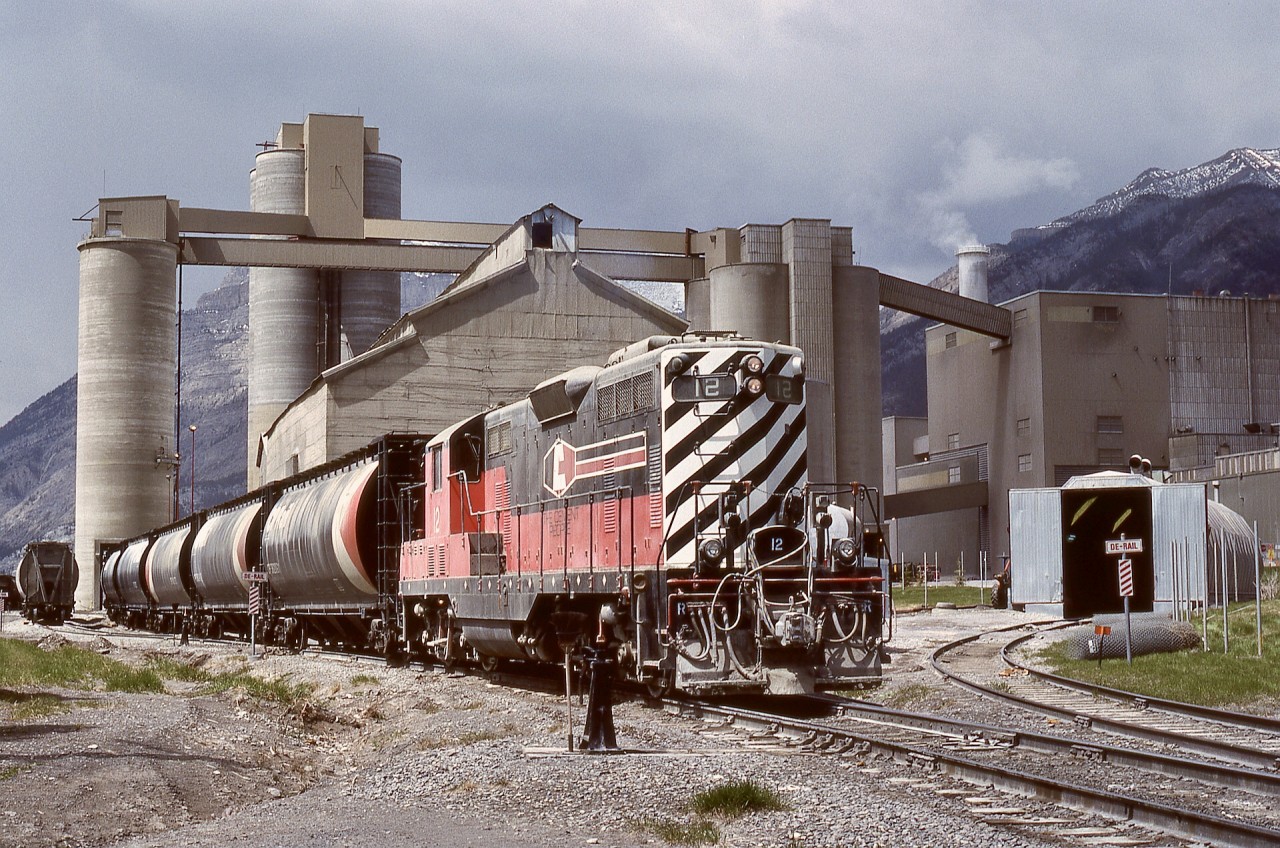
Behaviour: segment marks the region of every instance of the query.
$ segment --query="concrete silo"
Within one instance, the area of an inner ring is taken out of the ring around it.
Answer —
[[[708,274],[709,306],[709,322],[707,329],[735,331],[746,337],[770,342],[787,341],[790,337],[788,302],[788,266],[778,263],[743,263],[713,268]]]
[[[368,349],[381,333],[400,317],[400,276],[398,272],[316,269],[250,268],[249,306],[248,447],[247,479],[250,489],[258,485],[257,441],[290,403],[305,391],[322,371]],[[308,216],[313,236],[363,241],[365,218],[399,219],[401,214],[401,159],[377,151],[378,133],[357,116],[309,115],[303,124],[283,124],[273,147],[258,154],[250,183],[252,211]]]
[[[337,323],[346,342],[341,359],[366,352],[378,337],[401,316],[400,277],[398,272],[374,271],[343,271],[341,277],[336,307]],[[399,157],[376,152],[365,152],[364,157],[364,218],[399,220],[401,216],[401,161]],[[327,365],[337,364],[331,357]]]
[[[254,474],[259,435],[267,429],[282,410],[309,386],[320,371],[321,318],[317,271],[311,269],[251,268],[249,288],[248,437],[249,487],[257,485]],[[258,154],[250,178],[250,205],[254,212],[305,214],[305,152],[301,149],[272,149]]]
[[[98,234],[80,243],[75,549],[81,575],[76,594],[76,607],[95,610],[99,605],[98,543],[118,541],[170,521],[174,461],[176,339],[175,334],[177,245],[166,240],[111,235],[114,211],[105,199]]]

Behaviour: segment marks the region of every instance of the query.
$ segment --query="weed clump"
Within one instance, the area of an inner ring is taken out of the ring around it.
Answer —
[[[789,808],[777,793],[752,781],[736,781],[696,794],[690,803],[691,809],[698,814],[719,816],[726,819],[735,819],[752,812],[767,811],[781,811]]]
[[[702,845],[718,843],[721,838],[719,827],[710,817],[716,817],[725,821],[730,821],[755,812],[784,811],[790,808],[775,791],[751,781],[734,781],[699,793],[692,798],[687,806],[696,815],[689,821],[652,818],[639,821],[635,824],[639,830],[650,833],[669,843],[681,845]]]

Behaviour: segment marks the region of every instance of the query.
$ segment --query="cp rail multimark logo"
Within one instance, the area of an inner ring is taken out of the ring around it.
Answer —
[[[644,466],[646,459],[646,433],[638,432],[578,447],[558,438],[544,456],[544,487],[556,497],[560,497],[569,491],[578,481],[618,471]]]

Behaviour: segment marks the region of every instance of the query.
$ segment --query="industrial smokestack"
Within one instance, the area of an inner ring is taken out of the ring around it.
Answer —
[[[958,264],[959,292],[961,296],[984,302],[988,302],[988,259],[991,251],[987,246],[979,244],[961,246],[956,253]]]

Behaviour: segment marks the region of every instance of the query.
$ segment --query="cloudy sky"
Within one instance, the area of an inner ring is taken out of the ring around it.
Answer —
[[[37,2],[0,0],[0,159],[7,169],[0,210],[7,248],[0,266],[0,422],[75,373],[78,243],[88,226],[76,221],[103,196],[165,194],[188,205],[245,210],[255,145],[309,112],[356,113],[381,129],[382,149],[404,158],[404,217],[507,223],[546,202],[555,202],[593,226],[683,230],[820,216],[853,227],[860,261],[923,283],[950,265],[957,241],[1007,241],[1009,231],[1067,214],[1120,187],[1147,167],[1186,168],[1239,146],[1280,147],[1273,71],[1280,66],[1276,3],[874,2],[508,2],[286,2]],[[222,272],[186,275],[207,288]]]

